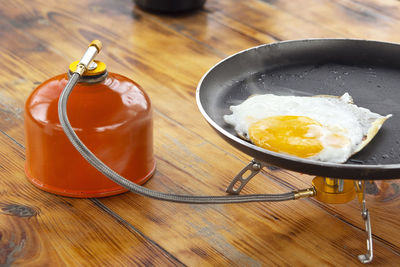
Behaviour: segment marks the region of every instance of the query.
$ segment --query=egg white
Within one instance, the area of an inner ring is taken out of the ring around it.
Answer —
[[[251,124],[265,118],[273,116],[283,116],[287,115],[298,116],[306,116],[318,122],[322,125],[318,131],[322,134],[320,140],[324,148],[320,153],[308,158],[310,159],[328,162],[340,163],[344,162],[355,153],[359,151],[373,138],[380,128],[385,120],[392,115],[383,116],[372,112],[368,109],[354,105],[352,97],[347,93],[340,97],[328,96],[315,96],[311,97],[293,96],[281,96],[270,94],[252,96],[239,105],[230,107],[232,114],[224,116],[225,122],[232,125],[239,136],[249,141],[249,136],[248,129]],[[351,141],[342,148],[332,147],[326,144],[326,137],[333,133],[337,133],[345,136]]]

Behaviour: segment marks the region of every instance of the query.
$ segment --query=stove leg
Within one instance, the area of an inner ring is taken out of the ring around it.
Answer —
[[[234,178],[228,187],[227,186],[226,192],[230,194],[239,194],[244,187],[254,176],[258,174],[265,165],[257,160],[253,159],[250,163],[239,172]],[[251,172],[249,174],[245,175],[245,174],[249,172]]]
[[[370,217],[368,209],[366,208],[365,191],[366,186],[365,185],[365,181],[359,181],[358,184],[358,189],[360,189],[362,196],[362,200],[360,199],[362,205],[362,209],[361,213],[365,224],[365,229],[367,236],[367,253],[365,254],[359,255],[358,258],[363,264],[370,263],[373,259],[373,247],[372,232],[371,228]]]

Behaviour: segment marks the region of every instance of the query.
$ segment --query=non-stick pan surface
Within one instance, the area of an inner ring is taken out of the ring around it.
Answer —
[[[308,174],[349,179],[389,179],[400,178],[400,45],[373,41],[341,39],[312,39],[281,42],[255,47],[238,53],[221,61],[207,72],[199,83],[197,90],[197,101],[200,111],[217,132],[228,142],[245,153],[268,164]],[[240,103],[251,95],[271,93],[279,95],[292,95],[303,96],[324,94],[333,95],[341,95],[347,92],[353,97],[355,104],[369,109],[382,115],[393,114],[385,123],[373,140],[360,152],[352,157],[344,164],[327,163],[294,157],[265,150],[239,138],[232,127],[224,122],[223,116],[230,113],[229,107]]]

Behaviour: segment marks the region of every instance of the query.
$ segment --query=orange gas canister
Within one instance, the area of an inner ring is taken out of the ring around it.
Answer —
[[[89,149],[102,161],[115,171],[134,183],[142,184],[151,177],[155,169],[155,161],[153,155],[153,132],[152,109],[150,99],[140,86],[128,78],[114,73],[108,73],[103,62],[95,61],[85,73],[71,94],[67,106],[69,120],[76,133]],[[107,178],[88,163],[71,144],[60,125],[57,108],[59,97],[68,80],[67,73],[52,78],[39,85],[28,98],[25,105],[24,121],[25,125],[26,160],[25,171],[28,178],[34,185],[46,191],[65,196],[86,198],[91,197],[101,197],[113,195],[128,191]],[[75,70],[78,62],[70,64],[70,74]]]

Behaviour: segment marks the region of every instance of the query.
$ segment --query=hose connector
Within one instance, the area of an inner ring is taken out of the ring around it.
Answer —
[[[97,40],[95,40],[90,43],[88,48],[85,53],[80,60],[76,68],[75,73],[79,73],[80,76],[84,75],[83,74],[88,68],[91,63],[95,57],[100,51],[102,47],[102,45],[101,41]]]
[[[315,191],[314,187],[310,187],[312,188],[302,189],[301,189],[293,191],[294,195],[294,200],[302,198],[312,197],[316,195],[316,191]]]

